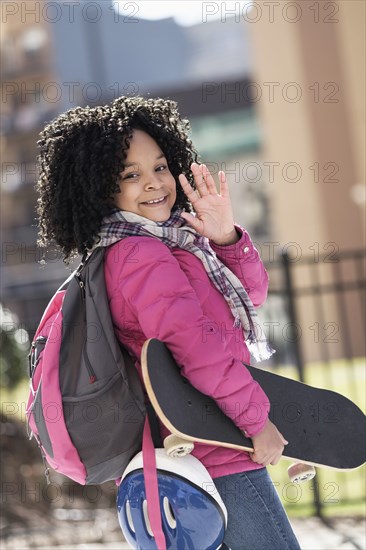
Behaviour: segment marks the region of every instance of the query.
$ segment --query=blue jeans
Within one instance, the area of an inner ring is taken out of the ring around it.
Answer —
[[[224,543],[232,550],[299,550],[300,546],[292,529],[285,511],[266,468],[215,478],[214,482],[219,493],[226,506],[228,513],[228,523]]]

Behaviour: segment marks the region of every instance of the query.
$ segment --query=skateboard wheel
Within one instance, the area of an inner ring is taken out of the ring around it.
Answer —
[[[182,438],[178,437],[174,435],[170,435],[165,438],[164,443],[164,447],[168,456],[175,457],[179,457],[184,456],[190,453],[195,448],[193,443]]]
[[[300,483],[312,479],[316,474],[314,466],[300,463],[296,463],[291,465],[288,469],[288,474],[291,482]]]

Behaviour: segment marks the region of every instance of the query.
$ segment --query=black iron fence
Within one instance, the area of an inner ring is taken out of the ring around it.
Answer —
[[[364,410],[365,404],[365,265],[366,251],[355,250],[293,259],[287,254],[266,266],[270,279],[269,293],[266,303],[262,308],[262,317],[268,332],[267,336],[272,346],[277,350],[269,362],[275,370],[315,386],[334,390],[348,397]],[[349,472],[342,472],[318,468],[316,477],[308,488],[295,490],[289,486],[285,470],[282,475],[282,495],[288,508],[292,510],[310,506],[319,516],[326,516],[331,508],[345,509],[355,513],[359,513],[366,496],[365,467]],[[359,445],[365,445],[365,441],[359,441]],[[274,479],[277,473],[273,470]]]

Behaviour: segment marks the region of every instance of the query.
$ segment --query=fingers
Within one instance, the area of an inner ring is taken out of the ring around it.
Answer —
[[[266,466],[269,464],[276,465],[281,457],[285,446],[289,443],[269,419],[268,420],[263,429],[259,433],[252,437],[254,452],[250,455],[253,461]]]
[[[202,164],[192,163],[191,168],[199,196],[197,193],[192,187],[185,176],[181,173],[178,177],[184,191],[191,202],[196,200],[200,197],[206,196],[210,194],[216,195],[218,194],[215,182],[206,165]],[[224,192],[220,194],[227,194],[228,188],[224,172],[220,171],[219,173],[220,187],[220,191]]]
[[[178,177],[184,192],[191,203],[193,206],[198,199],[199,198],[196,192],[192,187],[184,174],[180,174]]]
[[[287,445],[288,443],[288,442],[284,437],[281,432],[278,432],[280,431],[276,428],[278,434],[281,440],[283,445]]]
[[[228,197],[229,195],[229,189],[225,173],[223,171],[219,171],[218,176],[219,174],[220,188],[220,195],[223,197]]]
[[[201,197],[203,196],[207,196],[209,193],[207,184],[205,180],[205,177],[206,173],[204,170],[204,165],[199,165],[196,163],[192,163],[191,168],[193,175],[194,176],[197,189],[199,192]]]
[[[251,458],[253,462],[260,464],[264,466],[268,466],[269,464],[274,465],[276,465],[279,461],[282,455],[282,453],[273,453],[266,455],[262,455],[259,453],[257,453],[253,452],[255,453],[250,453]]]
[[[187,221],[196,231],[200,233],[202,231],[203,227],[203,223],[196,217],[195,217],[189,213],[185,212],[181,212],[181,217]]]
[[[211,194],[218,195],[217,190],[215,182],[206,165],[204,164],[203,164],[199,166],[200,171],[202,175],[202,181],[205,181],[205,184],[208,191]]]

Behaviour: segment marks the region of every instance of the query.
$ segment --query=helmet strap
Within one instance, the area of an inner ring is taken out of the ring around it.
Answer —
[[[156,464],[155,448],[151,434],[149,419],[149,415],[146,414],[143,436],[143,443],[142,447],[143,459],[143,470],[147,504],[147,511],[151,527],[158,550],[166,550],[166,541],[162,526],[162,518],[160,504],[157,473]]]

